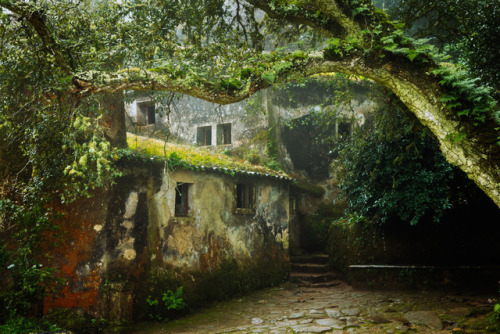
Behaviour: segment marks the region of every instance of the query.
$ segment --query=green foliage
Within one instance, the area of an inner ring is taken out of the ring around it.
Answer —
[[[270,158],[265,162],[265,166],[270,169],[274,171],[280,171],[283,169],[280,162],[274,158]]]
[[[327,40],[328,44],[324,52],[325,58],[333,60],[339,60],[344,58],[362,54],[364,52],[364,48],[362,44],[362,40],[357,37],[352,37],[346,40],[337,38],[334,38]]]
[[[448,93],[441,97],[441,102],[445,103],[450,109],[456,112],[459,117],[466,117],[473,120],[476,125],[484,123],[488,120],[495,119],[500,125],[500,111],[496,111],[497,103],[492,97],[493,88],[478,84],[479,78],[471,79],[467,72],[455,68],[451,66],[444,66],[444,65],[432,71],[434,75],[441,79],[439,83],[448,89]]]
[[[106,186],[116,177],[120,175],[114,165],[113,160],[115,152],[110,144],[99,130],[98,126],[99,118],[95,120],[89,117],[78,115],[72,124],[67,138],[64,139],[62,149],[75,157],[72,163],[67,165],[63,173],[67,178],[66,182],[76,188],[76,193],[66,194],[61,195],[63,202],[67,200],[71,201],[79,196],[91,197],[91,191],[97,188]]]
[[[171,290],[167,290],[167,291],[163,293],[161,300],[150,296],[147,297],[146,301],[149,307],[148,314],[151,320],[165,321],[169,321],[168,315],[172,313],[168,311],[181,311],[188,306],[183,299],[183,286],[177,288],[175,292]]]
[[[465,1],[451,0],[431,2],[424,11],[414,11],[415,7],[419,6],[418,0],[396,0],[388,1],[389,11],[392,15],[403,20],[406,24],[405,35],[402,30],[396,30],[389,36],[385,36],[381,38],[384,50],[391,52],[405,54],[413,63],[415,59],[426,62],[433,58],[437,64],[444,59],[442,54],[438,53],[433,47],[432,43],[447,51],[460,66],[456,67],[449,64],[441,64],[430,71],[439,79],[439,84],[443,86],[446,91],[441,100],[463,120],[470,121],[473,125],[478,126],[490,121],[500,124],[500,111],[494,97],[498,98],[499,66],[496,58],[499,52],[499,46],[500,26],[497,19],[500,8],[498,1],[492,0],[469,0]],[[408,33],[424,39],[415,39],[404,36]],[[500,144],[500,126],[495,129]],[[397,39],[393,38],[394,34],[399,35]],[[476,20],[479,16],[483,20]]]
[[[451,189],[453,189],[460,178],[455,175],[456,171],[444,159],[428,130],[421,128],[415,119],[394,107],[390,107],[374,114],[373,128],[364,127],[354,135],[352,141],[346,142],[340,156],[344,168],[341,186],[347,200],[348,210],[365,216],[380,224],[396,218],[413,225],[427,219],[439,222],[444,213],[449,210],[456,199],[452,199]]]
[[[0,325],[0,332],[4,333],[27,334],[43,332],[51,333],[56,331],[61,330],[58,326],[51,324],[45,320],[41,318],[27,318],[20,316],[14,316],[9,318],[6,322]]]
[[[497,332],[500,332],[500,303],[496,303],[494,307],[492,319],[492,323],[495,328]]]
[[[8,200],[0,200],[0,211],[11,215],[8,219],[4,219],[5,227],[13,229],[10,241],[2,240],[0,247],[0,281],[4,288],[0,292],[0,322],[4,321],[17,323],[24,322],[24,318],[32,315],[31,311],[33,307],[40,304],[44,295],[50,291],[49,287],[55,288],[58,282],[53,278],[53,268],[41,266],[40,259],[36,257],[43,233],[53,229],[49,219],[50,214],[39,207],[32,207],[31,210],[14,205]],[[26,319],[27,323],[31,325],[30,319]]]
[[[288,61],[283,61],[274,65],[273,68],[274,71],[279,74],[279,73],[284,72],[290,70],[293,66],[294,65],[292,62]]]
[[[432,38],[431,43],[442,49],[450,50],[457,63],[465,64],[469,72],[474,76],[481,77],[482,82],[498,89],[499,75],[499,65],[496,59],[499,53],[500,41],[500,26],[498,22],[500,6],[497,0],[449,0],[427,2],[425,10],[414,10],[421,5],[421,0],[392,0],[384,2],[385,7],[392,18],[405,22],[405,32],[416,38]],[[382,1],[374,1],[377,5],[382,6]]]
[[[237,79],[233,78],[225,80],[224,79],[221,83],[221,86],[227,90],[236,90],[240,89],[243,85],[243,83]],[[244,75],[243,73],[242,76]]]
[[[271,71],[267,71],[263,73],[261,77],[263,81],[265,84],[270,85],[274,83],[276,79],[275,73]]]
[[[274,171],[279,172],[277,171],[282,171],[283,169],[280,162],[279,163],[278,152],[278,148],[277,146],[275,129],[276,128],[272,127],[267,131],[267,157],[265,162],[265,166]]]
[[[261,158],[258,151],[254,150],[251,150],[245,154],[245,160],[246,160],[253,164],[260,164],[261,162]]]
[[[38,301],[45,292],[41,284],[48,280],[49,269],[41,267],[36,256],[42,235],[53,228],[51,222],[56,213],[50,209],[54,203],[68,203],[82,195],[90,196],[96,188],[108,186],[118,174],[113,163],[119,154],[105,141],[107,121],[99,107],[104,100],[91,89],[80,95],[75,94],[74,73],[87,73],[90,81],[115,80],[120,71],[128,71],[132,81],[150,80],[140,70],[146,68],[166,76],[184,89],[203,89],[202,83],[217,83],[210,93],[214,97],[221,89],[229,93],[250,86],[249,79],[258,78],[257,84],[277,84],[282,74],[302,76],[300,66],[307,58],[303,45],[320,45],[325,37],[318,38],[303,25],[292,32],[303,31],[308,37],[289,47],[297,51],[287,55],[276,52],[261,54],[263,39],[260,23],[253,8],[246,3],[238,2],[236,10],[225,5],[225,0],[190,0],[182,1],[126,0],[120,1],[62,0],[58,1],[16,1],[31,11],[23,14],[7,11],[0,12],[0,169],[0,205],[2,209],[0,239],[5,248],[2,257],[6,268],[14,266],[0,273],[10,284],[4,307],[22,315],[31,304]],[[400,27],[377,21],[381,14],[373,11],[368,0],[342,1],[344,14],[357,20],[366,28],[361,36],[330,40],[325,54],[334,59],[365,55],[370,52],[379,52],[383,55],[403,54],[414,64],[427,63],[427,52],[433,52],[426,44],[411,40],[401,33]],[[498,115],[488,96],[491,92],[465,77],[438,69],[433,73],[440,77],[447,92],[441,99],[463,119],[470,119],[479,124]],[[486,74],[495,85],[498,81],[497,43],[488,43],[488,36],[498,37],[496,19],[499,11],[487,1],[480,1],[481,15],[471,15],[476,26],[468,36],[466,58],[481,60],[475,70],[488,66]],[[249,166],[243,163],[216,158],[212,155],[198,152],[193,154],[180,150],[167,151],[163,143],[143,150],[149,157],[158,156],[172,167],[194,168],[223,167],[230,173],[249,170],[275,174],[267,169]],[[334,22],[319,10],[308,11],[308,1],[272,0],[268,5],[283,17],[301,14],[322,28]],[[399,210],[405,207],[396,203],[413,201],[392,199],[385,203],[369,203],[374,208],[381,205],[389,215],[391,205]],[[29,22],[39,14],[41,21],[48,30],[47,36]],[[392,165],[409,161],[418,166],[415,160],[405,155]],[[407,150],[420,156],[421,148],[416,144]],[[425,180],[434,180],[433,175],[419,175]],[[396,141],[383,147],[399,147]],[[477,17],[487,18],[486,27]],[[387,175],[394,175],[394,168],[388,168]],[[2,6],[16,3],[3,0]],[[271,166],[277,167],[272,153]],[[438,208],[446,203],[436,201]],[[369,192],[365,195],[371,200],[373,195]],[[22,283],[17,286],[12,277]],[[423,215],[415,212],[414,218]]]
[[[413,39],[405,36],[403,30],[397,29],[390,34],[380,38],[381,46],[382,50],[391,53],[404,55],[412,62],[417,61],[421,63],[429,63],[433,55],[438,56],[435,47],[431,44],[429,44],[429,39]]]
[[[447,58],[431,44],[429,38],[415,39],[407,36],[401,26],[395,25],[388,29],[384,27],[384,22],[380,22],[376,25],[362,31],[363,37],[351,37],[347,39],[334,38],[329,40],[324,52],[326,59],[339,60],[348,57],[359,56],[373,52],[379,53],[379,57],[383,58],[391,54],[404,56],[412,62],[431,65]],[[468,119],[476,126],[484,123],[488,120],[492,120],[500,124],[500,111],[494,98],[494,90],[486,85],[480,83],[480,78],[470,78],[470,72],[463,70],[456,70],[453,66],[440,65],[433,67],[432,73],[440,79],[439,84],[443,86],[447,92],[441,99],[450,109],[455,111],[460,118]],[[356,7],[356,13],[366,12],[361,7]],[[496,130],[500,144],[500,127]],[[372,16],[371,12],[367,10],[367,15]]]

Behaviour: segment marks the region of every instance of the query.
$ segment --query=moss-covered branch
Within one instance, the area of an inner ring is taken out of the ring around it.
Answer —
[[[185,94],[202,99],[207,101],[224,105],[241,101],[247,98],[259,90],[270,86],[271,85],[260,80],[249,81],[248,84],[241,88],[230,87],[223,81],[216,83],[207,80],[200,76],[193,75],[173,78],[167,73],[158,73],[154,71],[135,68],[132,68],[113,73],[101,72],[96,71],[81,73],[74,77],[73,81],[74,87],[74,93],[81,97],[94,94],[107,93],[111,93],[130,90],[135,91],[151,91],[151,90],[175,92]]]

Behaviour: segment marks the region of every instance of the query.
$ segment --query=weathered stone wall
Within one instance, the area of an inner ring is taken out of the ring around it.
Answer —
[[[189,270],[213,270],[226,258],[235,258],[242,262],[252,260],[267,248],[279,245],[285,251],[288,247],[288,234],[287,230],[288,218],[288,185],[268,181],[264,178],[243,178],[220,174],[200,173],[182,170],[178,170],[169,175],[163,177],[161,189],[155,194],[153,207],[156,216],[150,220],[150,232],[159,236],[153,257],[161,258],[165,264]],[[234,190],[235,182],[249,182],[254,186],[256,197],[255,214],[234,214]],[[173,204],[175,195],[173,191],[176,182],[190,183],[189,198],[191,214],[187,217],[175,217]]]
[[[165,106],[155,103],[157,109],[156,124],[144,126],[135,129],[144,134],[162,136],[162,130],[169,128],[170,135],[169,139],[192,145],[198,145],[198,128],[210,127],[211,146],[222,150],[233,149],[256,153],[262,158],[268,154],[268,144],[270,140],[277,150],[277,157],[286,171],[300,174],[318,182],[328,178],[328,166],[332,159],[328,155],[331,146],[318,144],[316,128],[301,125],[300,118],[306,120],[314,113],[318,113],[325,109],[332,113],[332,95],[335,91],[331,86],[320,83],[311,82],[302,87],[292,87],[288,89],[270,88],[256,94],[245,101],[228,105],[219,105],[188,96],[182,96],[171,104],[169,118],[165,114]],[[340,117],[348,118],[359,125],[365,122],[365,115],[377,106],[370,98],[370,88],[360,84],[352,84],[352,100],[336,107],[335,111]],[[132,129],[131,123],[142,124],[146,122],[139,106],[150,103],[151,97],[145,96],[137,98],[126,106],[129,129]],[[231,144],[227,145],[220,143],[222,124],[231,124]],[[292,129],[288,127],[288,122],[294,119],[298,120]],[[339,124],[332,125],[332,134],[337,133]]]
[[[474,286],[478,288],[482,286],[496,289],[500,272],[500,242],[498,238],[500,227],[497,223],[498,216],[489,217],[477,212],[475,221],[461,222],[457,220],[452,220],[439,224],[425,223],[415,226],[401,223],[396,225],[381,227],[365,222],[353,223],[345,222],[336,222],[329,227],[329,244],[330,266],[343,274],[347,280],[354,284],[383,288],[408,287],[433,287],[448,288]],[[376,267],[352,268],[351,265],[376,265]]]
[[[162,105],[156,104],[160,112],[157,116],[155,129],[169,128],[172,138],[186,144],[197,145],[197,128],[211,126],[211,146],[217,146],[224,148],[239,147],[243,146],[259,150],[265,150],[266,141],[262,142],[256,138],[261,130],[267,128],[268,124],[267,118],[260,110],[262,103],[262,93],[258,93],[247,101],[226,105],[219,105],[188,96],[183,96],[173,102],[169,118],[161,111]],[[149,97],[142,97],[126,105],[129,122],[140,122],[139,104],[149,101]],[[216,141],[221,134],[217,127],[222,124],[231,124],[231,145],[225,145]],[[149,133],[154,130],[151,126],[142,129]]]
[[[139,162],[126,162],[123,167],[124,174],[111,189],[98,193],[94,198],[81,200],[63,209],[67,212],[60,222],[60,230],[47,238],[47,253],[54,257],[52,264],[60,270],[60,277],[65,280],[61,294],[46,298],[44,308],[46,313],[55,308],[68,308],[96,318],[103,318],[113,321],[134,320],[142,317],[148,311],[147,296],[161,297],[162,293],[184,286],[184,298],[191,307],[253,289],[281,282],[287,277],[289,270],[288,241],[288,183],[263,176],[233,176],[221,173],[178,170],[166,174],[162,164]],[[238,214],[234,208],[234,191],[236,182],[244,182],[253,185],[255,194],[255,207],[251,214]],[[189,214],[185,217],[175,217],[175,182],[189,183]]]

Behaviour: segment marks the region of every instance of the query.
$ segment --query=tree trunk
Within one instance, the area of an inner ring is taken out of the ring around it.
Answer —
[[[113,147],[126,148],[127,146],[125,114],[125,105],[122,91],[119,91],[115,93],[104,94],[101,104],[103,111],[103,117],[101,123],[104,129],[106,139],[110,142]]]

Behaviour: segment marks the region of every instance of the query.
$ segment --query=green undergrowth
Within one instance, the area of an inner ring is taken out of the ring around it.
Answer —
[[[180,145],[166,142],[156,139],[138,136],[128,133],[127,136],[127,142],[129,147],[132,151],[153,159],[166,160],[171,169],[179,168],[188,169],[206,169],[216,167],[227,173],[232,175],[241,172],[252,172],[277,176],[283,176],[288,177],[285,173],[271,169],[267,167],[256,165],[244,160],[238,160],[223,154],[218,154],[202,147],[193,147],[185,145]]]
[[[43,318],[34,318],[19,316],[12,316],[4,323],[0,325],[0,332],[3,333],[29,334],[34,333],[55,333],[60,329],[57,325],[52,324]]]

